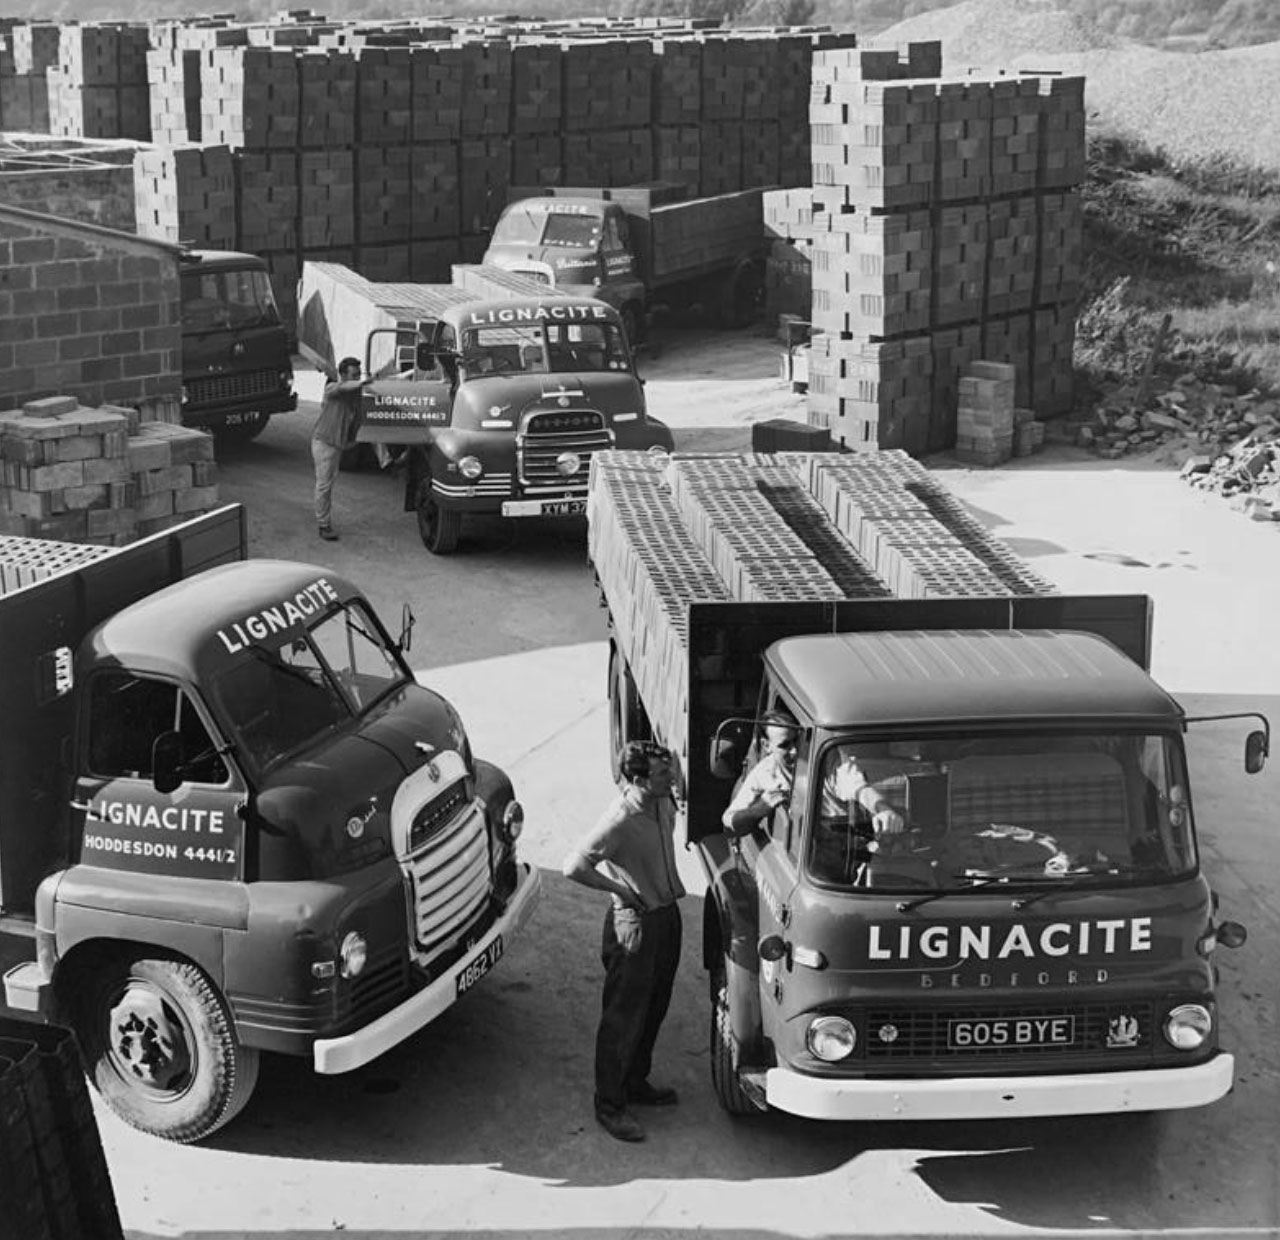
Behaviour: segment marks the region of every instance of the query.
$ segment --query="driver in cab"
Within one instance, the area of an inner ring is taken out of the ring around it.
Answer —
[[[786,712],[772,711],[764,716],[763,738],[765,751],[759,760],[744,777],[722,817],[723,825],[731,835],[747,834],[790,800],[797,754],[799,731],[797,721]],[[850,747],[842,745],[837,762],[822,783],[822,816],[829,818],[843,818],[859,805],[866,811],[875,837],[899,835],[906,829],[902,816],[867,779]]]

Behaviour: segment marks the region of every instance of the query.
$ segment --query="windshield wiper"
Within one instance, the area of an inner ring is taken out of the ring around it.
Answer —
[[[1014,883],[1040,884],[1047,881],[1055,884],[1060,881],[1059,876],[1042,874],[1019,874],[1015,871],[975,874],[962,873],[950,875],[954,879],[972,878],[966,886],[958,888],[942,888],[912,899],[898,902],[896,909],[901,912],[911,911],[926,904],[949,895],[962,894],[996,885],[1006,885]],[[1040,892],[1034,898],[1048,893]]]

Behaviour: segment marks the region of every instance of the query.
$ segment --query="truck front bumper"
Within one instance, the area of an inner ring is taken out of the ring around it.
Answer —
[[[522,875],[504,912],[467,954],[454,964],[449,971],[396,1007],[357,1031],[341,1037],[318,1040],[313,1044],[313,1067],[318,1074],[344,1073],[365,1065],[432,1021],[456,1001],[460,993],[460,979],[474,977],[478,962],[492,960],[491,953],[496,943],[516,937],[522,932],[541,896],[541,875],[527,864],[521,864]]]
[[[803,1117],[836,1120],[936,1120],[1038,1117],[1182,1109],[1206,1105],[1224,1096],[1233,1085],[1234,1057],[1222,1051],[1206,1063],[1184,1068],[1138,1070],[1045,1076],[1020,1076],[947,1079],[831,1079],[804,1075],[785,1068],[771,1068],[765,1074],[765,1093],[769,1106]]]

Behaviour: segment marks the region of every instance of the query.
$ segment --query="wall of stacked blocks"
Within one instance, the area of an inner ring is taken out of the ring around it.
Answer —
[[[808,417],[848,448],[903,448],[914,454],[956,446],[977,460],[999,459],[1019,425],[1070,409],[1085,143],[1084,79],[1018,72],[945,76],[938,42],[879,49],[858,47],[855,35],[803,27],[724,29],[707,22],[654,19],[550,23],[329,22],[303,10],[258,25],[218,18],[151,23],[9,23],[0,55],[0,126],[81,138],[134,138],[134,226],[143,237],[256,252],[267,259],[285,316],[292,316],[297,278],[305,259],[343,262],[373,281],[447,282],[452,263],[478,261],[510,185],[682,182],[700,196],[766,186],[769,312],[812,322]],[[977,374],[975,361],[1003,367]],[[981,394],[996,394],[994,416]]]

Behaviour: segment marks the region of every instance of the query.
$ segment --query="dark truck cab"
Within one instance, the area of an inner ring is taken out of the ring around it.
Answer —
[[[293,411],[297,407],[289,337],[279,313],[265,262],[256,255],[230,251],[186,250],[180,260],[182,348],[182,418],[185,425],[211,430],[227,438],[252,439],[264,429],[272,414]]]
[[[702,723],[690,801],[690,832],[709,877],[703,952],[712,978],[712,1074],[720,1103],[735,1113],[767,1107],[827,1119],[952,1119],[1158,1110],[1208,1104],[1232,1088],[1233,1056],[1220,1047],[1213,950],[1244,942],[1244,928],[1218,919],[1216,899],[1200,866],[1183,738],[1188,718],[1143,669],[1147,646],[1140,609],[1100,626],[1128,645],[1133,659],[1104,637],[1069,626],[1099,627],[1086,600],[1061,599],[1062,628],[974,628],[991,605],[880,603],[891,631],[822,631],[780,638],[766,645],[757,715],[783,709],[800,724],[791,801],[756,829],[735,837],[720,824],[727,778],[749,768],[762,749],[758,722],[732,718],[711,730],[713,685],[699,685],[695,652],[691,712]],[[875,838],[865,809],[837,797],[867,782],[905,819],[904,834]],[[716,605],[693,605],[691,649],[723,637],[728,614]],[[1270,734],[1259,730],[1248,738],[1246,768],[1261,769]],[[948,617],[954,629],[912,629],[912,622]],[[850,629],[868,624],[849,606]]]
[[[5,973],[5,1002],[17,1015],[70,1022],[77,1031],[89,1072],[109,1105],[130,1124],[172,1140],[196,1141],[231,1120],[255,1086],[261,1050],[307,1056],[320,1074],[359,1068],[430,1021],[486,974],[528,920],[540,892],[539,874],[517,860],[515,844],[524,815],[505,774],[472,754],[462,722],[447,701],[417,683],[404,658],[411,618],[396,641],[353,585],[324,568],[269,560],[244,561],[243,514],[227,508],[0,599],[8,724],[0,838],[0,939],[29,955]]]
[[[365,390],[362,437],[388,439],[411,446],[405,493],[405,510],[416,512],[422,541],[436,555],[455,551],[464,514],[487,514],[521,518],[585,514],[590,461],[596,452],[616,448],[669,451],[673,441],[667,426],[648,416],[642,383],[616,310],[593,298],[560,296],[542,299],[461,302],[442,311],[428,345],[414,344],[409,355],[425,364],[408,377],[379,378]]]

